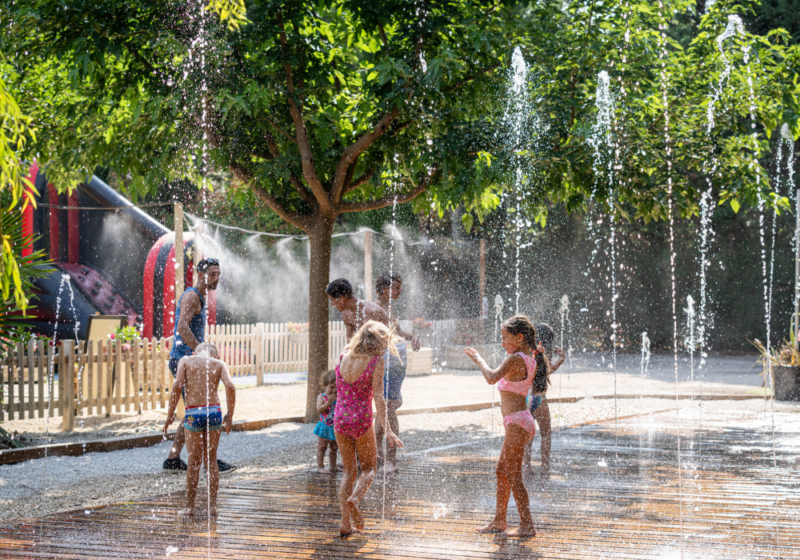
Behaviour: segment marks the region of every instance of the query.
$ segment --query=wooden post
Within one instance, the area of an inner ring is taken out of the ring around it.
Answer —
[[[373,276],[372,263],[372,243],[373,235],[371,231],[365,231],[364,236],[364,248],[365,270],[364,283],[365,281],[365,297],[368,301],[373,299],[373,286],[372,280]]]
[[[254,339],[254,343],[256,346],[256,386],[263,386],[265,355],[265,325],[259,322],[256,326],[256,330]]]
[[[183,237],[183,225],[184,215],[182,203],[174,203],[174,210],[175,244],[175,291],[176,305],[184,290],[184,255],[183,248],[184,244]]]
[[[62,431],[66,431],[71,432],[74,428],[75,402],[74,368],[75,360],[74,350],[75,348],[75,341],[71,340],[62,340],[61,352],[64,357],[60,361],[59,377],[60,392],[63,392]]]
[[[479,290],[480,294],[479,313],[479,317],[483,318],[484,316],[483,310],[485,294],[485,284],[486,280],[485,267],[485,240],[481,238],[479,243],[480,251],[480,256],[479,260],[480,264],[479,275]]]
[[[203,257],[203,242],[202,238],[204,229],[202,221],[198,220],[196,223],[194,230],[194,247],[193,256],[195,280],[194,281],[196,285],[197,281],[198,273],[197,270],[197,266],[199,262]]]

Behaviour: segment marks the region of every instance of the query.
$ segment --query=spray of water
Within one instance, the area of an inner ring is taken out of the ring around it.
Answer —
[[[717,37],[716,41],[724,66],[723,70],[716,85],[712,84],[712,92],[707,109],[707,132],[710,134],[715,124],[714,107],[721,97],[725,83],[731,74],[733,66],[731,61],[726,55],[722,44],[729,38],[744,35],[744,27],[740,16],[736,15],[729,15],[727,25],[722,34]]]
[[[680,407],[678,388],[678,334],[676,300],[676,281],[675,262],[676,256],[674,244],[674,209],[672,169],[672,150],[671,146],[668,92],[670,85],[666,65],[666,37],[667,21],[663,0],[659,0],[658,5],[662,17],[659,23],[659,76],[663,107],[664,131],[664,142],[667,158],[667,184],[670,262],[672,315],[673,323],[673,348],[676,404],[677,446],[679,497],[680,550],[682,558],[683,548],[683,481],[681,447]]]

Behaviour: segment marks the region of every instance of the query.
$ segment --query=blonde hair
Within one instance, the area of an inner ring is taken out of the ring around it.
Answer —
[[[203,353],[207,353],[209,357],[216,359],[220,356],[217,347],[213,343],[202,342],[195,349],[195,354],[199,355]]]
[[[399,355],[396,348],[394,331],[382,323],[372,320],[365,323],[357,332],[347,345],[345,350],[349,350],[354,356],[375,356],[382,355],[388,348],[390,353],[399,358]]]

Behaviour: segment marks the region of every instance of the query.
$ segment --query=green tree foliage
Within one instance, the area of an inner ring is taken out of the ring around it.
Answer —
[[[796,138],[800,133],[798,75],[800,51],[784,30],[772,30],[765,37],[749,33],[723,41],[721,53],[717,40],[728,23],[728,15],[750,13],[753,4],[720,0],[703,15],[696,14],[694,1],[664,1],[662,10],[652,3],[578,0],[563,11],[544,7],[531,16],[538,29],[526,46],[526,58],[532,62],[530,88],[542,134],[532,134],[522,146],[495,145],[482,160],[486,173],[509,185],[516,167],[521,161],[527,173],[529,213],[543,217],[552,202],[564,202],[569,210],[583,208],[593,199],[626,218],[665,219],[670,180],[677,212],[686,218],[697,213],[701,194],[711,181],[719,204],[729,201],[737,209],[741,200],[757,207],[760,199],[786,208],[788,200],[770,191],[769,164],[778,129],[786,122]],[[616,107],[612,120],[613,142],[600,150],[599,174],[591,140],[597,113],[595,95],[600,70],[608,71]],[[714,128],[707,132],[708,110],[715,87],[722,91],[714,106]],[[730,76],[723,80],[724,57],[733,65]],[[686,13],[692,25],[679,26]],[[679,31],[681,42],[671,36]]]

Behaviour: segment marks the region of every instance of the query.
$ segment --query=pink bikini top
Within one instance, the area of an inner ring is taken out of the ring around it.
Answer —
[[[521,381],[509,381],[504,378],[499,381],[497,386],[500,391],[512,392],[527,397],[529,390],[532,385],[535,375],[537,362],[535,358],[520,352],[515,353],[522,357],[525,362],[527,371],[527,376],[525,380]]]

